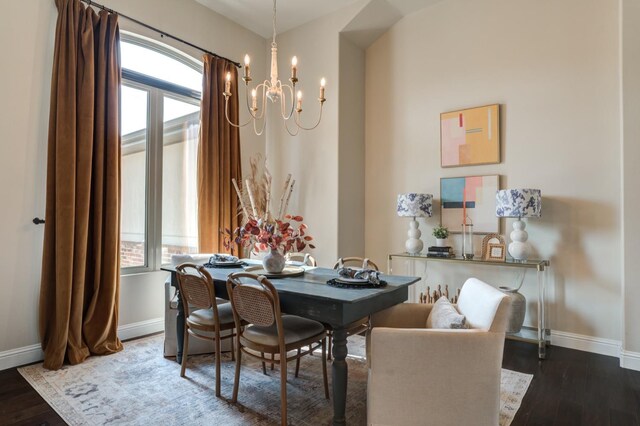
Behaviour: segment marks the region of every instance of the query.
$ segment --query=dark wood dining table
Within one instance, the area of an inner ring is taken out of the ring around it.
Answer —
[[[333,329],[332,352],[332,394],[334,414],[333,425],[346,425],[345,416],[348,373],[346,358],[348,352],[346,327],[359,319],[406,301],[408,297],[408,287],[421,279],[417,277],[381,275],[381,279],[387,282],[387,286],[380,288],[340,288],[329,286],[326,282],[339,276],[335,270],[324,268],[314,268],[306,271],[303,276],[270,279],[277,290],[280,300],[281,310],[285,313],[312,319],[330,325]],[[229,274],[244,270],[240,268],[206,268],[214,280],[216,297],[228,299],[226,281]],[[178,307],[177,331],[178,354],[182,352],[182,340],[184,329],[184,313],[179,300]],[[161,268],[171,273],[172,285],[177,286],[177,279],[174,266]]]

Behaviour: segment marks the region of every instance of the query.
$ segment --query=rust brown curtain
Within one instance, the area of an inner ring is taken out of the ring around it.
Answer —
[[[120,196],[120,147],[119,114],[120,80],[119,34],[117,16],[103,11],[99,15],[91,8],[86,8],[77,0],[55,0],[58,11],[53,68],[48,145],[46,200],[46,217],[40,299],[40,329],[46,369],[59,369],[65,361],[73,364],[80,363],[91,354],[108,354],[122,350],[122,345],[117,336],[119,292]]]
[[[241,161],[239,129],[229,124],[225,116],[225,103],[223,94],[225,86],[225,78],[227,71],[232,74],[231,96],[229,102],[229,119],[234,123],[238,123],[238,75],[236,66],[227,60],[204,54],[203,96],[201,106],[201,122],[198,152],[198,223],[199,250],[201,253],[224,252],[223,240],[219,232],[227,228],[233,231],[238,225],[237,197],[232,184],[232,177],[241,182]]]

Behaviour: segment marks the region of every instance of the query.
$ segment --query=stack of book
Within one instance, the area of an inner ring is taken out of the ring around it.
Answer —
[[[452,257],[454,256],[452,247],[448,246],[440,247],[436,246],[432,246],[428,248],[427,257],[442,257],[447,258]]]

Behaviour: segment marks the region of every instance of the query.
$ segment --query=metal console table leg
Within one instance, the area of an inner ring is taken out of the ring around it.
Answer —
[[[543,262],[538,266],[537,271],[538,297],[538,305],[537,309],[538,319],[537,335],[538,339],[538,351],[539,359],[546,359],[546,348],[549,343],[550,331],[548,328],[546,298],[546,287],[547,263]]]

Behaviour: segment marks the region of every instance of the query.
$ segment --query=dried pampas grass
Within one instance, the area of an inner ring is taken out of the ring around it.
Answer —
[[[286,178],[279,201],[278,209],[275,213],[271,211],[274,206],[272,204],[275,198],[271,196],[272,184],[272,177],[266,165],[266,158],[259,154],[250,160],[250,173],[240,185],[234,178],[233,182],[234,188],[238,196],[239,204],[239,214],[243,215],[242,223],[244,224],[251,218],[258,220],[260,219],[268,221],[278,220],[282,220],[286,213],[295,181],[291,179],[290,173]]]

